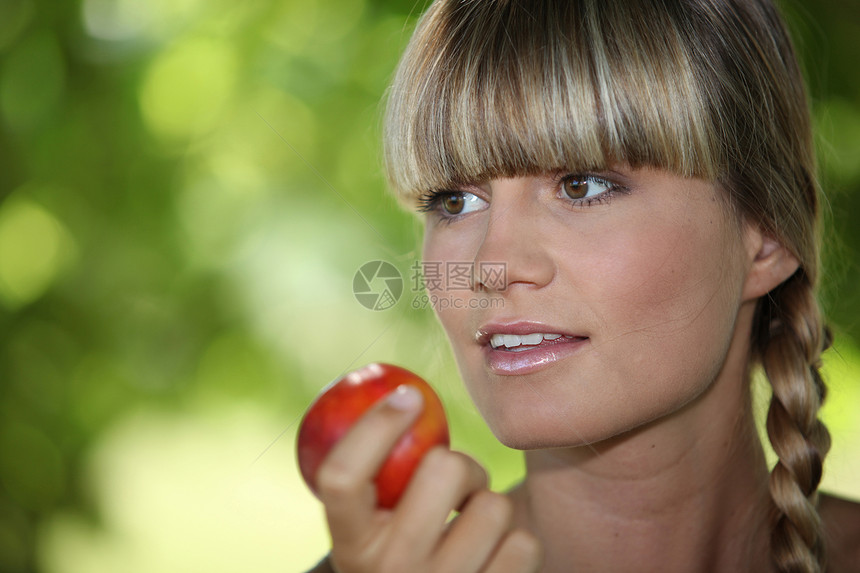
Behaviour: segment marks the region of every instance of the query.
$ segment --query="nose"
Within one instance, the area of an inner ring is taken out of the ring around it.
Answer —
[[[500,292],[522,288],[540,288],[550,283],[555,274],[555,265],[547,249],[542,235],[547,232],[546,222],[541,216],[540,207],[529,186],[523,179],[497,180],[492,183],[492,199],[483,236],[474,260],[475,291]]]

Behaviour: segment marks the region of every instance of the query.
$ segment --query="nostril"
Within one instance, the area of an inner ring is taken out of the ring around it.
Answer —
[[[500,292],[506,290],[508,285],[507,278],[507,263],[502,261],[479,261],[474,265],[473,285],[473,289],[477,292],[495,291]]]

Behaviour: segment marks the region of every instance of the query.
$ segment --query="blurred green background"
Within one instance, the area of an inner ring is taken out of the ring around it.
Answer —
[[[379,164],[380,99],[423,3],[405,0],[0,0],[0,572],[91,573],[300,571],[324,554],[327,540],[320,508],[301,483],[293,461],[296,425],[305,407],[322,386],[348,369],[381,359],[416,369],[440,388],[452,421],[455,444],[488,465],[497,489],[512,483],[522,470],[518,455],[495,444],[462,390],[444,339],[429,310],[414,310],[413,273],[421,227],[387,196]],[[835,439],[823,489],[860,499],[860,266],[860,228],[853,219],[860,211],[860,6],[856,0],[807,0],[786,5],[810,79],[830,221],[824,299],[837,335],[837,348],[826,356],[833,397],[824,412]],[[370,311],[358,304],[352,293],[352,276],[364,262],[382,259],[397,265],[406,280],[404,296],[392,310]]]

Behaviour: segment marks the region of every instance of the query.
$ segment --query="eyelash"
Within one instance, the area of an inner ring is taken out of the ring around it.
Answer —
[[[422,193],[417,199],[417,206],[416,210],[420,213],[428,213],[434,215],[435,219],[440,223],[449,224],[459,217],[457,215],[447,214],[440,207],[441,200],[447,196],[464,192],[451,191],[429,190]]]
[[[443,197],[463,192],[433,190],[429,190],[422,193],[417,199],[417,211],[427,213],[437,210],[440,202]]]
[[[615,194],[629,192],[628,188],[593,174],[583,174],[575,173],[562,176],[555,179],[554,186],[558,188],[558,193],[562,194],[564,199],[574,208],[590,207],[601,204],[608,204]],[[417,200],[417,212],[434,213],[440,222],[451,223],[462,215],[445,213],[440,207],[440,203],[443,198],[448,196],[467,193],[466,191],[437,190],[429,190],[421,194]],[[606,190],[595,196],[576,199],[566,196],[561,187],[566,181],[576,179],[606,186]]]

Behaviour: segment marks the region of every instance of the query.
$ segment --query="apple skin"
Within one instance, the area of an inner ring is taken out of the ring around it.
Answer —
[[[423,396],[423,409],[414,423],[394,446],[375,479],[377,491],[377,506],[388,509],[394,508],[421,459],[428,450],[437,445],[449,446],[450,442],[448,426],[441,401],[427,382],[413,372],[397,366],[381,363],[374,363],[351,372],[327,386],[310,406],[301,423],[297,439],[298,464],[303,478],[311,490],[316,496],[315,478],[319,467],[332,447],[371,406],[403,384],[408,384],[418,389]]]

